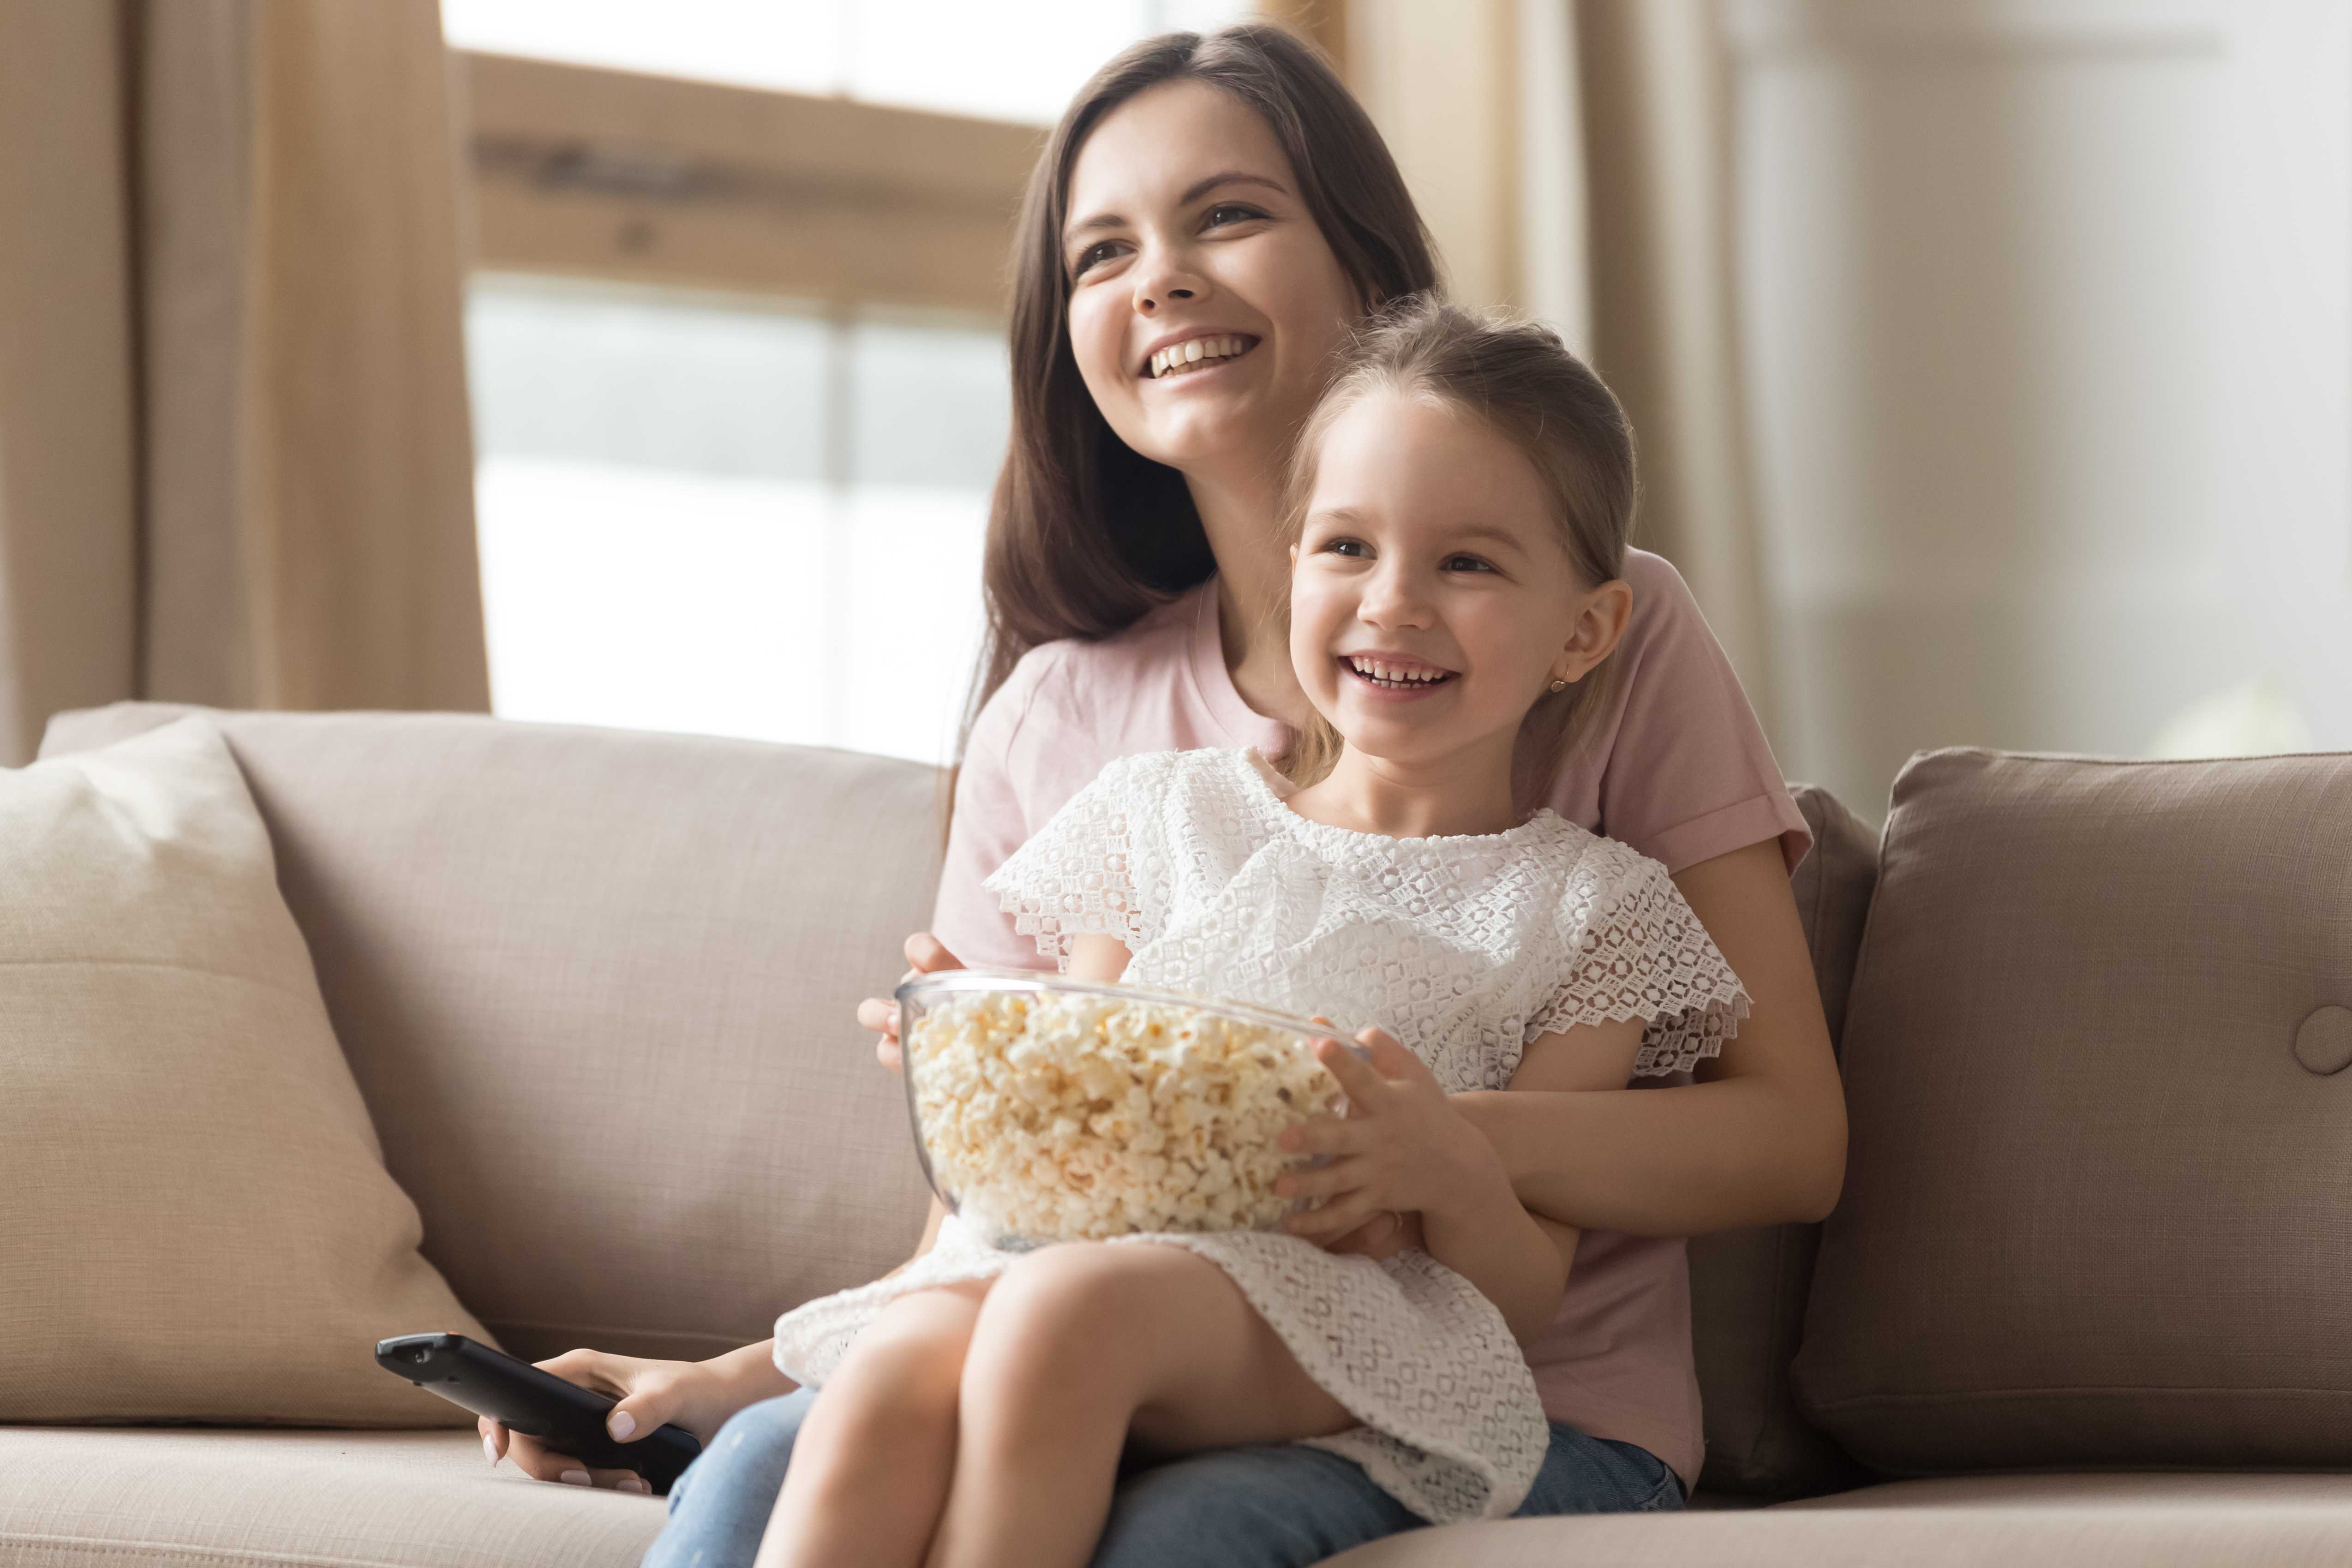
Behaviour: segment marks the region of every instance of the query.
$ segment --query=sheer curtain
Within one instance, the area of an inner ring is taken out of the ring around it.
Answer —
[[[22,762],[56,710],[134,697],[247,707],[487,709],[462,338],[457,175],[436,0],[121,0],[118,5],[0,0],[0,762]]]
[[[1625,404],[1638,437],[1643,489],[1635,542],[1673,560],[1685,574],[1767,729],[1776,732],[1777,703],[1736,302],[1728,68],[1714,0],[1575,0],[1573,37],[1587,221],[1593,363]]]

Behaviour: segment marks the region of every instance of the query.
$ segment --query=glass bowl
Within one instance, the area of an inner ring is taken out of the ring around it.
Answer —
[[[923,1170],[942,1202],[995,1247],[1016,1247],[1141,1233],[1275,1229],[1297,1204],[1275,1193],[1276,1179],[1313,1161],[1278,1149],[1284,1128],[1339,1109],[1344,1097],[1309,1047],[1332,1027],[1242,1004],[1013,970],[966,970],[920,976],[898,989],[903,1077]]]

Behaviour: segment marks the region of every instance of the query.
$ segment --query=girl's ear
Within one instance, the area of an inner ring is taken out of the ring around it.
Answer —
[[[1298,547],[1294,543],[1288,550],[1289,562],[1295,572],[1299,554]]]
[[[1613,652],[1629,626],[1633,597],[1629,584],[1622,580],[1612,580],[1591,592],[1580,608],[1559,658],[1553,667],[1553,679],[1572,683],[1581,679]]]

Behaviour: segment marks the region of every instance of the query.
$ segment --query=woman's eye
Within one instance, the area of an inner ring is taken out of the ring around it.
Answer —
[[[1266,216],[1262,211],[1238,204],[1220,204],[1209,209],[1204,218],[1204,226],[1212,228],[1262,218]]]
[[[1123,253],[1123,241],[1102,241],[1079,253],[1072,266],[1072,278],[1081,276],[1096,266]]]

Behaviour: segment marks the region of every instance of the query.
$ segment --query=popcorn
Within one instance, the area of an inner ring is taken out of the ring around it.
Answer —
[[[994,991],[955,994],[911,1023],[908,1058],[917,1121],[935,1178],[965,1219],[992,1240],[1097,1240],[1124,1234],[1276,1228],[1294,1204],[1273,1190],[1277,1176],[1310,1163],[1276,1147],[1282,1129],[1338,1108],[1341,1091],[1293,1030],[1240,1021],[1186,1004],[1057,992]]]

